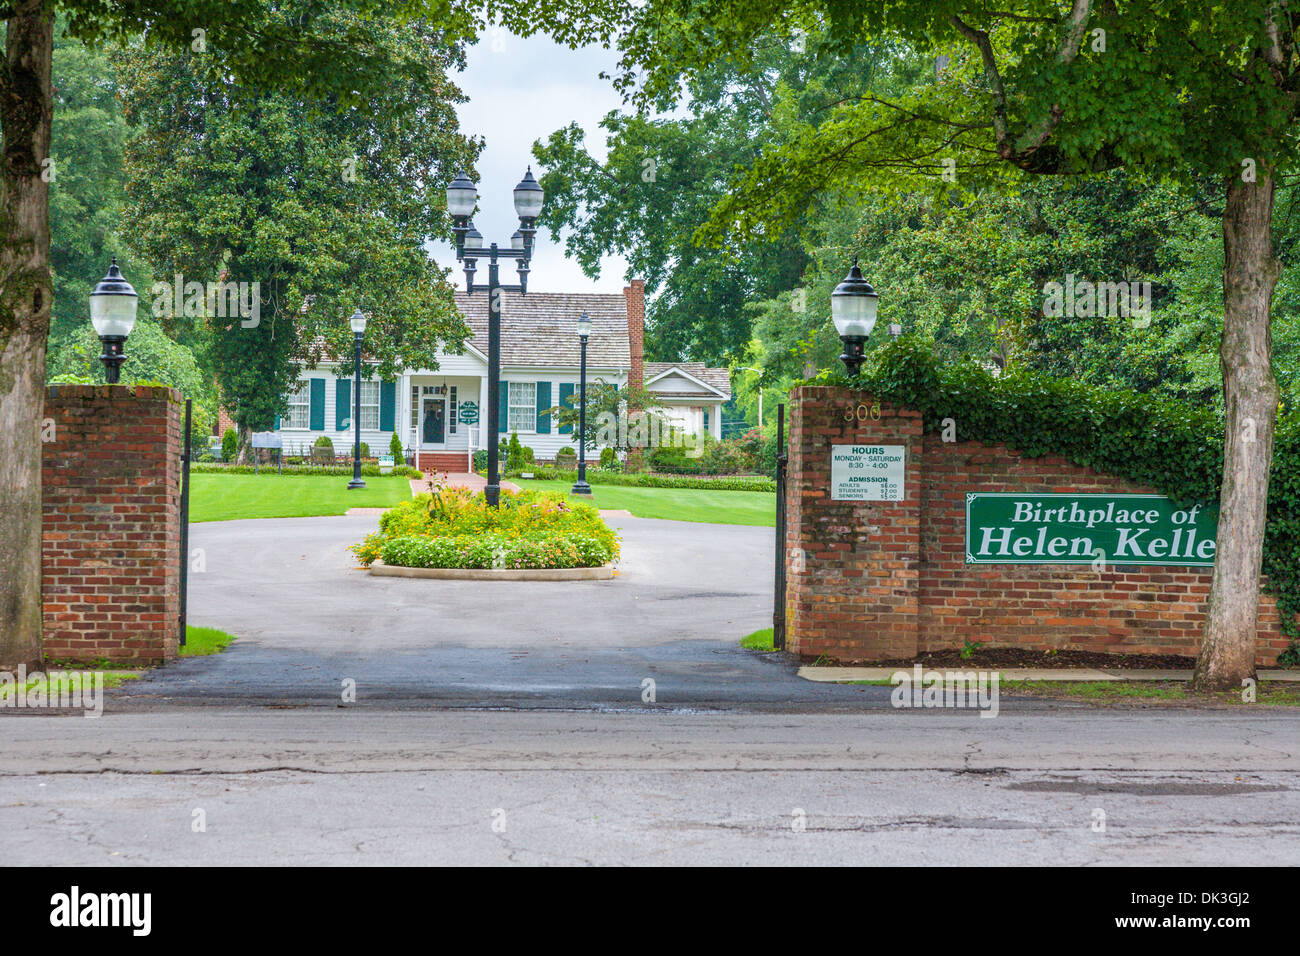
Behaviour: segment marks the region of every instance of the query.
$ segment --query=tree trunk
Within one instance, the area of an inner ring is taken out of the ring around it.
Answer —
[[[1263,544],[1278,395],[1271,363],[1270,305],[1281,268],[1272,251],[1271,234],[1274,186],[1272,171],[1261,171],[1257,182],[1243,182],[1236,175],[1229,179],[1223,223],[1225,262],[1223,278],[1225,315],[1220,351],[1226,416],[1223,479],[1221,488],[1216,553],[1203,642],[1195,670],[1193,686],[1202,690],[1240,689],[1243,679],[1255,677],[1256,638]]]
[[[42,658],[42,503],[40,423],[44,407],[45,356],[52,295],[47,182],[42,177],[50,143],[52,110],[51,73],[54,17],[50,0],[15,0],[7,23],[6,58],[0,81],[0,121],[3,125],[3,161],[0,165],[0,432],[6,439],[0,465],[0,668],[39,665]]]

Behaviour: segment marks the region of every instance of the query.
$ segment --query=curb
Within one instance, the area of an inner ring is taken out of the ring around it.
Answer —
[[[377,559],[369,568],[370,575],[444,580],[553,581],[587,581],[612,579],[615,575],[613,566],[608,564],[597,567],[550,569],[475,569],[453,568],[418,568],[389,566]]]
[[[1108,670],[1081,668],[995,668],[975,666],[943,667],[922,665],[925,671],[974,671],[997,672],[1000,680],[1015,681],[1099,682],[1104,681],[1189,681],[1192,676],[1192,670]],[[823,667],[801,666],[797,673],[799,677],[813,682],[888,681],[895,673],[912,671],[907,667]],[[1300,670],[1258,670],[1258,680],[1265,681],[1300,682]]]

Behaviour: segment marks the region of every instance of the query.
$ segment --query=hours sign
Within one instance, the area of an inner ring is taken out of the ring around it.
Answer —
[[[905,459],[905,445],[833,445],[831,463],[831,499],[853,501],[902,501],[904,497]]]

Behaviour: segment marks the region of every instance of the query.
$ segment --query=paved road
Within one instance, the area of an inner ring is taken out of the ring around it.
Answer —
[[[108,715],[96,720],[42,716],[8,719],[0,775],[0,824],[7,836],[6,863],[173,864],[597,863],[602,864],[1293,864],[1300,856],[1300,720],[1281,713],[1004,713],[996,719],[929,713],[722,715],[386,711],[354,709],[312,712],[213,708]]]

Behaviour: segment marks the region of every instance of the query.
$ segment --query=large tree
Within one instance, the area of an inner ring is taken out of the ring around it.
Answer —
[[[662,107],[676,101],[683,83],[720,61],[752,62],[764,38],[827,26],[832,54],[864,40],[906,45],[936,57],[936,78],[895,96],[869,95],[840,104],[806,126],[805,135],[761,156],[736,180],[734,190],[716,206],[703,238],[718,242],[763,236],[799,220],[810,198],[829,190],[942,187],[945,171],[966,185],[1032,175],[1085,175],[1125,166],[1184,181],[1212,178],[1222,195],[1224,325],[1220,348],[1225,416],[1225,443],[1217,553],[1195,683],[1202,688],[1230,688],[1253,676],[1263,538],[1278,394],[1271,359],[1270,304],[1280,271],[1272,240],[1274,193],[1280,175],[1295,166],[1300,118],[1300,8],[1291,0],[1250,0],[1234,4],[1026,0],[988,5],[967,0],[907,0],[881,5],[828,0],[654,0],[610,4],[584,0],[585,17],[569,17],[570,30],[594,29],[617,41],[624,54],[617,83],[642,104]]]
[[[429,260],[424,243],[446,230],[443,184],[472,164],[479,146],[459,133],[454,104],[463,98],[446,73],[463,59],[461,51],[428,22],[363,21],[343,10],[323,20],[340,35],[357,28],[404,69],[362,109],[287,93],[243,92],[231,82],[220,61],[203,52],[129,49],[119,57],[126,115],[139,131],[127,147],[127,223],[132,244],[165,280],[151,306],[173,326],[206,321],[211,333],[210,357],[223,398],[242,434],[272,427],[301,368],[330,355],[350,359],[353,347],[346,318],[358,306],[371,317],[364,348],[387,378],[402,366],[435,367],[438,351],[458,345],[467,333],[444,273]],[[225,283],[242,284],[238,315],[229,307],[235,296],[206,304],[186,294],[224,276]],[[256,316],[247,314],[256,297]]]
[[[318,29],[323,19],[341,9],[406,18],[424,14],[442,26],[449,44],[473,35],[474,24],[466,9],[441,0],[304,0],[294,3],[245,0],[1,0],[0,14],[5,26],[5,57],[0,69],[0,289],[0,431],[10,442],[0,461],[0,667],[41,660],[41,463],[40,426],[44,397],[45,361],[53,287],[50,264],[49,169],[53,99],[51,68],[56,12],[66,12],[72,35],[88,43],[147,35],[148,42],[177,49],[204,47],[221,61],[229,76],[251,88],[275,87],[307,95],[335,98],[347,106],[365,104],[405,71],[364,29]]]

